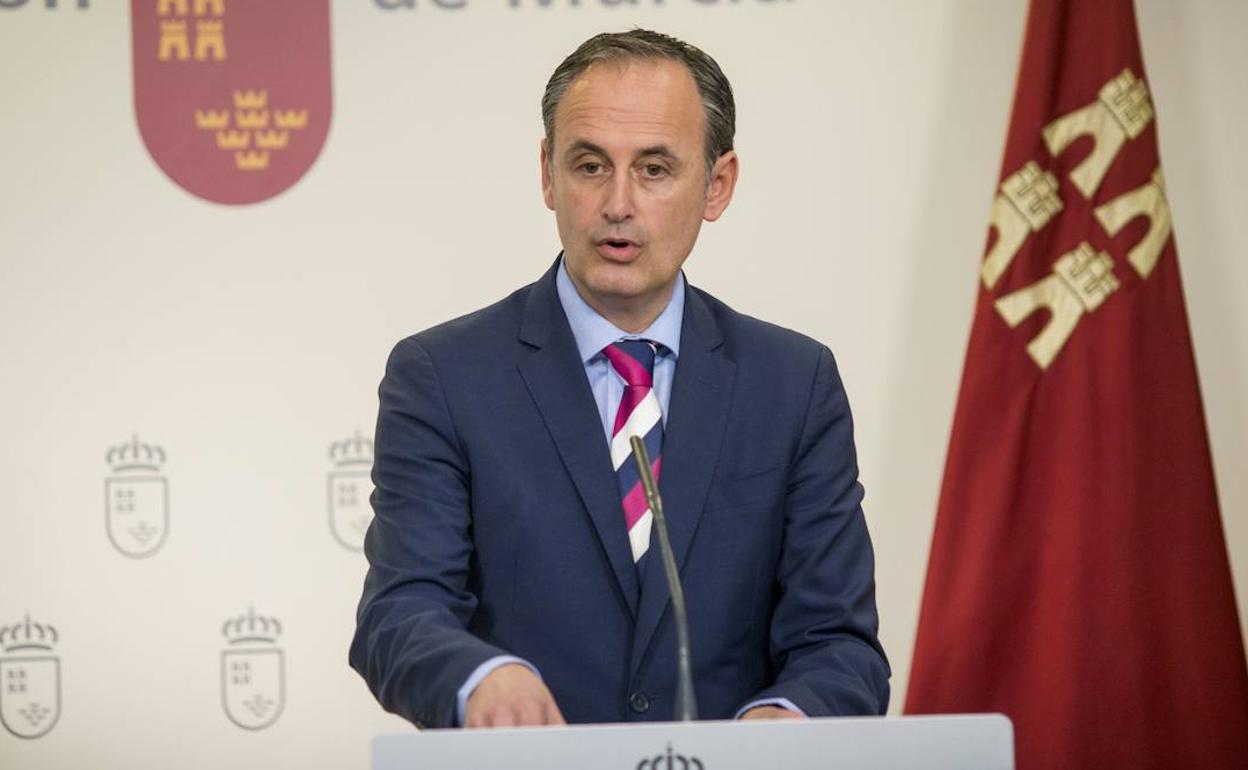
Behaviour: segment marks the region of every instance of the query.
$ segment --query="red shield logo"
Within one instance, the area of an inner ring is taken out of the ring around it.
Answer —
[[[328,0],[131,0],[136,116],[144,142],[159,167],[177,184],[201,198],[224,204],[250,204],[273,197],[298,181],[312,165],[327,137],[331,114],[330,20]]]

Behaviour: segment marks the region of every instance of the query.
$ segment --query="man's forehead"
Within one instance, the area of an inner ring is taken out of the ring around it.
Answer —
[[[570,83],[560,106],[567,105],[569,99],[584,98],[601,88],[618,89],[631,85],[643,87],[650,92],[662,90],[682,99],[698,100],[697,87],[692,75],[686,66],[674,59],[657,58],[624,58],[601,61],[592,63]]]
[[[684,64],[668,59],[631,59],[595,63],[571,83],[560,103],[556,116],[556,141],[567,149],[574,143],[599,142],[603,134],[634,139],[639,144],[671,144],[681,139],[696,140],[701,137],[704,118],[701,102],[694,80]]]

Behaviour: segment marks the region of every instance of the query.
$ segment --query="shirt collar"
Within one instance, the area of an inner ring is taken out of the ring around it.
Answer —
[[[568,320],[583,363],[587,363],[596,356],[608,345],[622,338],[645,339],[658,343],[668,349],[674,357],[678,357],[685,299],[685,282],[683,271],[679,273],[667,306],[649,327],[637,334],[630,334],[621,330],[588,305],[580,295],[567,273],[564,260],[561,256],[556,278],[557,292],[565,314]]]

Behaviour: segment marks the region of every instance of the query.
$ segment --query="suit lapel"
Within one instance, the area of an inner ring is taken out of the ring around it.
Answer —
[[[601,418],[589,387],[576,345],[555,289],[555,266],[534,286],[528,299],[520,333],[520,340],[538,349],[519,365],[520,373],[547,427],[568,472],[592,521],[617,580],[624,599],[635,618],[638,610],[638,576],[632,558],[608,446],[601,429]]]
[[[688,289],[682,327],[681,344],[665,428],[660,489],[674,555],[678,568],[683,566],[700,519],[725,432],[737,366],[721,351],[722,335],[706,303],[695,291]],[[647,560],[634,639],[631,670],[636,671],[670,602],[670,593],[655,540]]]

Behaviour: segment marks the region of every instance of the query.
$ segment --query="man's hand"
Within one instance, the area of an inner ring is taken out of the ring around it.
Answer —
[[[753,708],[743,714],[739,719],[744,720],[793,719],[804,719],[803,715],[799,713],[779,706],[769,705],[761,705]]]
[[[512,663],[501,666],[486,676],[474,690],[466,704],[465,727],[504,727],[554,725],[564,725],[566,722],[550,692],[538,676],[524,666]]]

